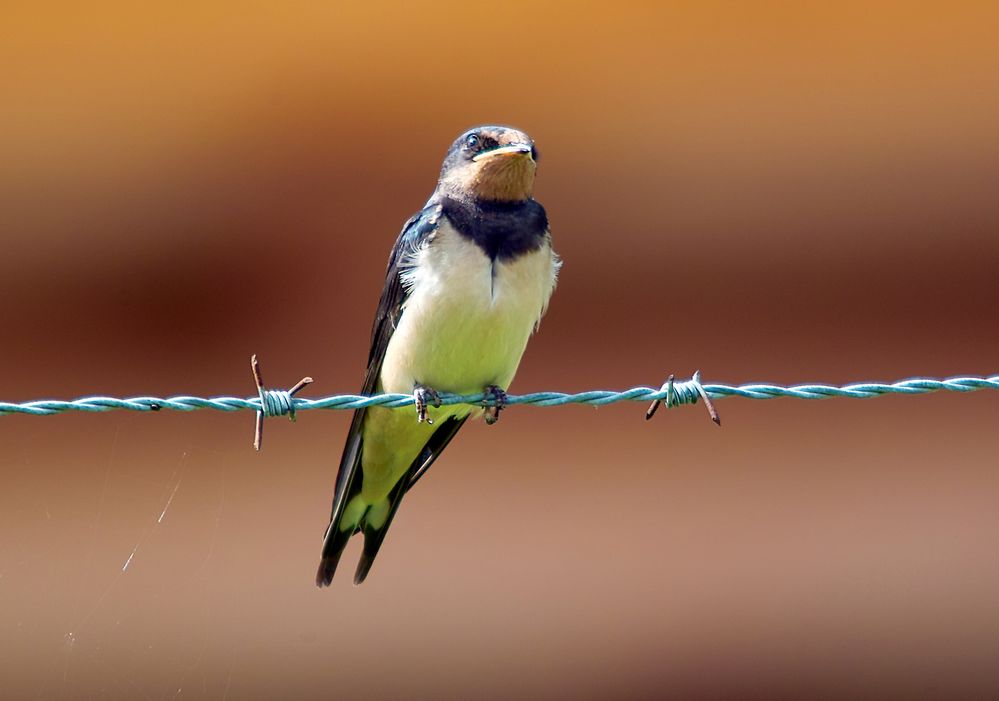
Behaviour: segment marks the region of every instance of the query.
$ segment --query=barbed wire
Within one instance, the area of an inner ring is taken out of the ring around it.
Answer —
[[[824,384],[804,384],[787,386],[765,383],[753,383],[740,385],[704,384],[703,389],[712,400],[736,396],[751,399],[771,399],[785,397],[801,399],[868,398],[890,394],[916,395],[940,391],[969,392],[986,389],[999,390],[999,375],[987,377],[956,377],[945,379],[913,378],[891,383],[865,382],[839,386]],[[69,400],[39,400],[16,403],[0,401],[0,415],[19,414],[43,416],[69,412],[105,412],[114,410],[153,411],[163,410],[190,411],[205,409],[230,412],[244,410],[262,411],[261,397],[240,398],[231,396],[203,397],[180,395],[162,398],[147,396],[123,398],[92,396]],[[547,391],[506,396],[506,405],[560,406],[570,404],[586,404],[600,406],[626,401],[646,402],[666,399],[666,389],[640,386],[619,391],[607,390],[592,390],[575,393]],[[370,396],[349,394],[335,395],[313,399],[294,397],[283,404],[297,412],[317,409],[350,410],[379,406],[393,408],[412,406],[415,398],[409,394],[387,393]],[[464,404],[490,406],[492,401],[483,394],[461,395],[440,393],[441,405]],[[288,413],[275,408],[266,413],[270,416]],[[264,390],[269,395],[288,394],[282,391]],[[676,382],[678,393],[682,383]],[[694,403],[689,400],[676,403]]]
[[[676,382],[672,374],[659,389],[642,386],[620,391],[598,390],[570,393],[548,391],[497,397],[495,392],[462,395],[432,392],[434,407],[463,404],[497,408],[496,415],[503,406],[513,405],[559,406],[570,404],[606,405],[626,401],[652,402],[645,415],[650,420],[663,402],[669,407],[703,401],[712,420],[720,426],[720,418],[711,400],[734,396],[752,399],[772,399],[782,397],[802,399],[827,399],[836,397],[869,398],[890,394],[924,394],[939,391],[968,392],[986,389],[999,389],[999,374],[990,377],[912,378],[891,383],[865,382],[839,386],[824,384],[804,384],[788,386],[759,383],[738,385],[702,384],[699,370],[689,380]],[[39,400],[17,403],[0,401],[0,415],[17,414],[44,416],[70,412],[103,412],[118,410],[147,412],[164,410],[191,411],[203,409],[226,411],[254,410],[256,414],[254,447],[260,451],[265,417],[287,415],[294,422],[297,412],[316,409],[347,410],[375,407],[398,408],[417,405],[421,422],[426,417],[425,408],[417,404],[416,394],[335,395],[317,399],[298,398],[293,395],[314,381],[307,376],[288,390],[266,390],[255,354],[251,359],[251,368],[259,396],[248,398],[225,396],[206,398],[182,395],[163,398],[144,396],[125,398],[93,396],[69,400]]]

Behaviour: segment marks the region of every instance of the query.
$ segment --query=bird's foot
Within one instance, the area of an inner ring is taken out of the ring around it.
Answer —
[[[436,408],[441,408],[441,398],[438,392],[432,388],[421,384],[415,385],[413,395],[417,413],[418,422],[425,422],[430,425],[434,423],[432,419],[428,418],[428,403]]]
[[[495,424],[499,419],[500,413],[507,403],[507,394],[503,389],[495,385],[489,385],[484,390],[484,403],[491,400],[491,405],[486,406],[484,414],[484,419],[487,425]]]

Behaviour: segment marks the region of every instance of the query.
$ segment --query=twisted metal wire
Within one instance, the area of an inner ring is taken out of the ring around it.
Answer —
[[[284,391],[264,390],[261,396],[248,398],[226,397],[201,398],[192,396],[115,398],[100,396],[85,397],[73,400],[44,400],[19,403],[0,402],[0,416],[9,414],[50,415],[72,411],[85,412],[104,412],[113,410],[150,411],[164,410],[189,411],[204,409],[224,411],[255,410],[269,416],[316,409],[332,409],[351,410],[365,407],[382,406],[392,408],[405,407],[414,404],[414,397],[408,394],[352,395],[337,395],[314,399],[291,397]],[[999,374],[988,377],[956,377],[945,379],[913,378],[891,383],[864,382],[839,386],[823,384],[807,384],[788,386],[769,384],[747,384],[736,386],[721,384],[704,384],[703,388],[711,399],[736,396],[752,399],[771,399],[782,397],[801,399],[826,399],[835,397],[868,398],[890,394],[915,395],[940,391],[969,392],[986,389],[999,390]],[[666,399],[666,390],[642,386],[620,391],[594,390],[577,393],[541,392],[507,396],[507,405],[524,404],[543,406],[557,406],[569,404],[585,404],[599,406],[625,401],[647,402]],[[441,394],[441,404],[446,405],[460,404],[491,405],[482,393],[471,395]],[[678,390],[679,404],[690,403],[697,393]]]

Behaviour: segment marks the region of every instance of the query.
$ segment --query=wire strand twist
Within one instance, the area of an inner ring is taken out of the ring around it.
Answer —
[[[981,390],[999,390],[999,374],[986,377],[966,376],[943,379],[913,378],[891,383],[865,382],[839,386],[824,384],[804,384],[789,386],[761,383],[753,383],[740,385],[704,384],[703,388],[711,400],[737,396],[749,399],[766,400],[784,397],[815,400],[841,397],[862,399],[890,394],[915,395],[946,391],[966,393]],[[182,395],[163,398],[144,396],[124,398],[92,396],[69,400],[41,400],[22,402],[0,402],[0,415],[19,414],[43,416],[69,412],[101,412],[124,410],[145,412],[162,410],[191,411],[206,409],[230,412],[244,410],[261,411],[265,403],[260,396],[247,398],[223,396],[207,398]],[[507,396],[506,403],[512,405],[559,406],[569,404],[585,404],[599,406],[625,401],[646,402],[666,399],[666,390],[640,386],[620,391],[594,390],[572,393],[547,391]],[[414,402],[413,395],[388,393],[369,396],[349,394],[335,395],[314,399],[288,397],[288,409],[298,412],[317,409],[348,410],[378,406],[396,408],[411,406]],[[441,393],[442,405],[466,404],[490,406],[490,401],[483,394],[459,395]]]

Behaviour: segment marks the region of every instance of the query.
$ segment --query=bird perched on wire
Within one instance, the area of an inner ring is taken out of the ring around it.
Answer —
[[[405,494],[430,467],[470,416],[483,415],[487,424],[497,421],[529,338],[546,310],[561,263],[552,246],[546,211],[531,197],[538,159],[534,143],[525,132],[502,126],[481,126],[465,132],[449,147],[436,189],[423,209],[407,221],[391,252],[385,282],[373,326],[370,352],[362,393],[413,393],[417,416],[403,410],[377,407],[356,410],[349,430],[336,482],[331,519],[325,538],[316,580],[318,587],[330,585],[345,546],[353,534],[363,532],[364,548],[353,581],[359,585],[366,577]],[[487,395],[489,407],[440,406],[439,392]]]

